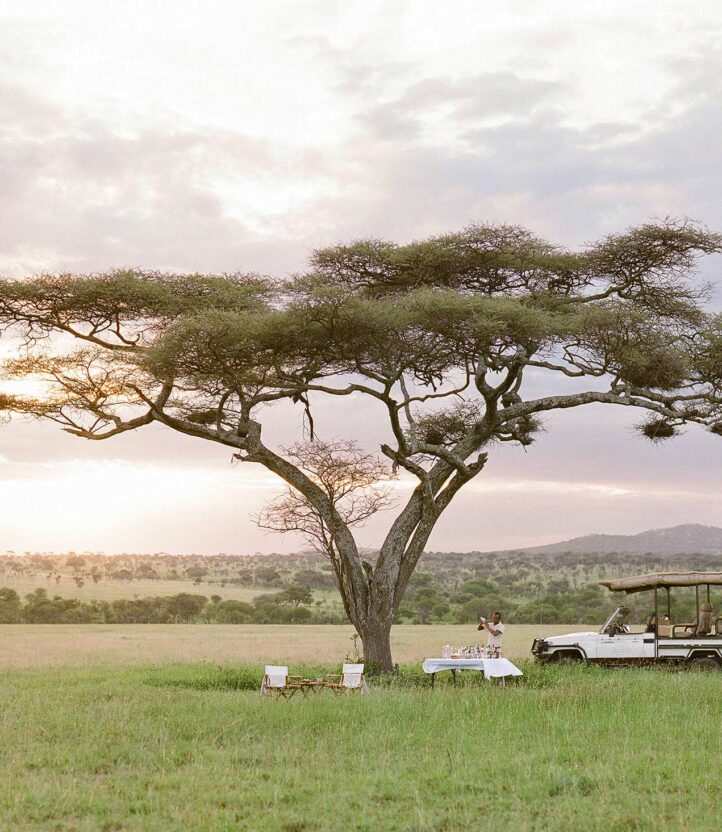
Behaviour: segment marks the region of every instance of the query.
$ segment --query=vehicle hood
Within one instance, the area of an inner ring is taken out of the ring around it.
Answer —
[[[544,641],[549,645],[561,645],[572,644],[584,640],[592,639],[598,637],[599,633],[591,631],[586,632],[579,632],[545,638]]]

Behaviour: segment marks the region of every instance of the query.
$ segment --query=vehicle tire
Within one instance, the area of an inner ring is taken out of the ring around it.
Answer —
[[[569,650],[556,653],[556,663],[562,665],[569,665],[578,664],[583,661],[582,656],[576,651]]]
[[[703,671],[718,670],[722,669],[719,660],[711,656],[704,656],[700,657],[694,657],[688,661],[688,669],[696,671]]]

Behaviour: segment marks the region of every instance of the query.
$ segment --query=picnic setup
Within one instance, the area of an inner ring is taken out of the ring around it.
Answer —
[[[442,648],[442,658],[427,658],[422,665],[424,672],[431,675],[431,685],[433,689],[436,674],[443,671],[450,671],[456,686],[458,671],[478,671],[482,673],[485,680],[500,679],[502,686],[506,685],[506,678],[522,676],[523,672],[508,659],[501,656],[498,649],[475,646],[454,649],[447,645]]]
[[[288,666],[276,665],[266,665],[260,692],[261,696],[271,696],[277,699],[284,698],[292,698],[296,693],[300,692],[304,698],[310,693],[317,694],[324,690],[329,690],[336,694],[342,694],[352,692],[359,692],[367,695],[369,691],[364,675],[364,664],[348,664],[344,663],[341,674],[330,674],[325,678],[308,679],[303,677],[290,675]]]
[[[485,680],[499,679],[502,686],[506,686],[506,678],[522,676],[523,672],[510,661],[501,655],[505,625],[502,620],[502,613],[497,610],[492,615],[490,621],[483,617],[479,617],[478,631],[486,631],[488,635],[486,646],[482,648],[478,645],[454,648],[449,644],[443,645],[441,658],[427,658],[422,665],[424,672],[431,675],[431,686],[433,690],[437,672],[449,670],[452,674],[454,687],[456,684],[458,671],[468,670],[481,672]]]
[[[259,695],[280,699],[289,699],[299,692],[303,698],[328,690],[335,694],[341,694],[357,692],[363,695],[369,694],[369,687],[364,675],[365,667],[364,663],[343,663],[341,674],[331,674],[313,679],[290,674],[288,665],[266,665]],[[477,646],[457,648],[446,645],[442,648],[442,658],[426,658],[422,664],[423,671],[431,676],[431,688],[434,688],[436,673],[450,670],[456,687],[458,671],[479,671],[486,680],[499,679],[503,687],[508,677],[520,677],[524,673],[508,659],[501,656],[498,648]]]
[[[448,644],[442,647],[440,658],[425,658],[422,664],[422,670],[431,676],[431,689],[435,687],[435,674],[447,670],[452,673],[454,687],[457,683],[457,671],[479,671],[487,682],[497,678],[505,688],[507,677],[523,677],[523,672],[509,660],[501,655],[505,627],[501,612],[496,610],[490,620],[480,616],[477,630],[487,632],[488,636],[486,646],[475,645],[455,648]],[[314,679],[291,675],[287,665],[266,665],[260,691],[261,696],[270,696],[276,699],[290,699],[299,691],[304,699],[311,693],[315,695],[326,689],[338,694],[358,691],[362,694],[369,694],[369,688],[364,675],[365,663],[343,663],[341,674],[332,674]],[[355,645],[358,636],[354,635],[352,639]]]

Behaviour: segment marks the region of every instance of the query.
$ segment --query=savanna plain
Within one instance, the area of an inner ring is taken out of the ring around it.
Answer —
[[[509,627],[509,651],[526,675],[504,688],[468,673],[457,687],[440,678],[433,692],[418,662],[446,643],[473,643],[469,627],[438,626],[395,627],[394,650],[401,665],[397,676],[372,683],[370,696],[336,696],[328,691],[280,702],[258,696],[263,660],[285,660],[293,673],[314,677],[337,670],[351,644],[351,628],[326,626],[5,626],[1,628],[3,674],[0,686],[2,769],[0,781],[0,829],[103,832],[174,830],[461,830],[480,826],[502,830],[710,830],[719,828],[718,809],[722,793],[718,764],[722,719],[720,674],[539,666],[524,658],[537,627]],[[548,635],[565,628],[541,627]]]

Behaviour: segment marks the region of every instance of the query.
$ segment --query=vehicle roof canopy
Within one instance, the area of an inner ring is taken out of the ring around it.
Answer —
[[[676,587],[706,585],[722,585],[722,572],[696,572],[676,573],[654,573],[645,575],[600,582],[601,585],[614,592],[624,592],[628,594],[645,591],[661,587]]]

